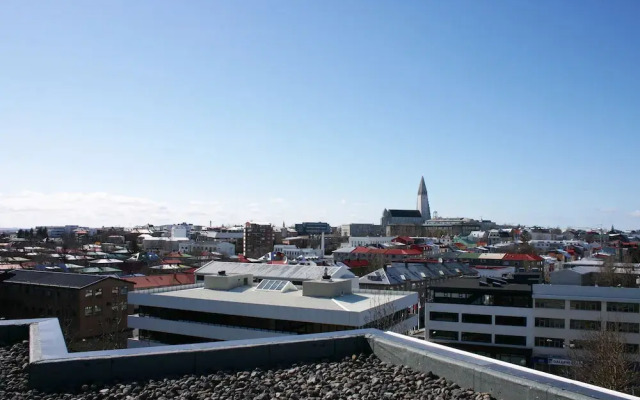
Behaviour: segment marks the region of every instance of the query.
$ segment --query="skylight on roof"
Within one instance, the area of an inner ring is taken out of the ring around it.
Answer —
[[[424,272],[420,272],[420,276],[423,278],[426,278],[426,274]]]
[[[400,277],[404,282],[406,280],[406,276],[403,274],[401,274]]]
[[[269,291],[276,291],[283,292],[288,291],[297,290],[293,284],[289,281],[283,280],[271,280],[265,279],[260,282],[256,288],[256,290]]]

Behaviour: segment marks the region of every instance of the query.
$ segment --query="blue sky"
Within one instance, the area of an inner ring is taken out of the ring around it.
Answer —
[[[640,123],[640,26],[638,1],[328,1],[180,2],[170,1],[34,2],[0,1],[0,161],[4,170],[0,182],[0,226],[73,223],[92,226],[182,222],[209,223],[328,221],[333,224],[379,221],[383,208],[414,208],[419,179],[424,174],[432,207],[441,216],[481,217],[499,222],[579,227],[596,226],[640,227],[640,189],[637,176]]]

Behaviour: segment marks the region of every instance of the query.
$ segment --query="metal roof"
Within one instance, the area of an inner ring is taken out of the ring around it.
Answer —
[[[265,264],[259,263],[247,263],[227,262],[211,261],[194,272],[198,275],[217,275],[219,271],[223,270],[227,273],[237,273],[252,274],[254,277],[262,279],[283,279],[295,281],[300,281],[321,279],[326,268],[329,275],[333,278],[344,278],[348,279],[356,277],[348,268],[331,266],[328,267],[313,265]]]
[[[101,276],[78,274],[57,272],[17,270],[6,273],[12,276],[5,280],[4,282],[20,284],[31,284],[36,285],[75,288],[80,289],[97,283],[106,279],[118,279],[111,276]]]

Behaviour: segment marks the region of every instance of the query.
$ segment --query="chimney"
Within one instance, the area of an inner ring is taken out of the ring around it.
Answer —
[[[323,231],[321,234],[321,256],[324,257],[325,253],[325,235]]]
[[[220,270],[219,272],[218,270],[218,275],[220,276],[224,276],[226,275],[226,271],[224,270]]]

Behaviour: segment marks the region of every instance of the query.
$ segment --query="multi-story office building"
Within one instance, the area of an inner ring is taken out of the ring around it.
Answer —
[[[434,284],[430,287],[426,307],[426,339],[503,360],[550,372],[559,372],[559,369],[571,364],[570,351],[592,330],[618,329],[627,341],[627,349],[639,362],[640,328],[640,289],[634,288],[602,287],[569,285],[513,284],[490,279],[483,281],[476,279],[456,279]]]
[[[302,222],[304,223],[295,224],[295,229],[298,235],[319,235],[323,233],[328,235],[332,233],[331,227],[328,223],[324,222]]]
[[[375,224],[354,223],[350,224],[342,224],[340,230],[341,236],[346,237],[356,236],[360,237],[367,236],[380,236],[382,233],[382,226]]]
[[[272,251],[275,241],[274,231],[272,225],[268,224],[247,223],[244,228],[243,243],[243,252],[245,257],[252,258],[259,258]]]
[[[129,317],[129,327],[139,330],[139,338],[130,341],[130,347],[260,338],[327,332],[369,327],[377,327],[398,332],[406,332],[417,326],[417,315],[412,313],[417,303],[417,294],[412,292],[353,291],[351,280],[333,279],[327,276],[320,280],[304,281],[301,288],[285,280],[263,280],[254,286],[252,274],[228,274],[223,270],[216,275],[207,275],[203,283],[187,288],[168,288],[164,291],[136,291],[129,294],[129,302],[137,306],[140,314]]]

